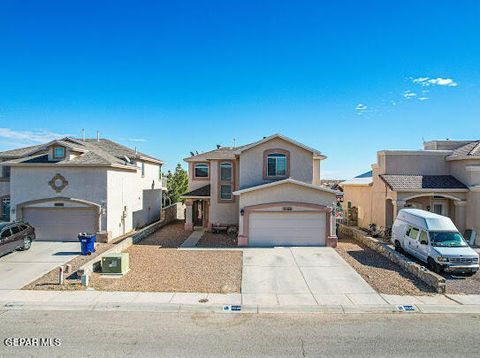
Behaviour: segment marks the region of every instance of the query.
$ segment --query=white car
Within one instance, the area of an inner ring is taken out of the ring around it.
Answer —
[[[402,209],[398,214],[392,229],[392,236],[391,240],[397,251],[403,250],[419,259],[427,264],[430,270],[440,273],[443,271],[452,272],[474,273],[478,271],[479,267],[479,255],[469,246],[453,223],[450,218],[419,209]]]

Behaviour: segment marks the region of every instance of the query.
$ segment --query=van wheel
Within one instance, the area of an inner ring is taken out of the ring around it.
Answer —
[[[436,273],[441,274],[442,272],[442,266],[435,262],[432,258],[428,258],[427,265],[429,270],[430,270]]]
[[[404,252],[403,251],[403,250],[399,241],[395,241],[395,250],[400,253]]]

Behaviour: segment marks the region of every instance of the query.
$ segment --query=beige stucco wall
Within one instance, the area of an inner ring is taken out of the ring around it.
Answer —
[[[462,182],[468,186],[480,185],[480,161],[476,160],[457,160],[453,161],[448,161],[449,170],[451,175],[452,175]],[[479,168],[476,170],[471,170],[471,169]]]
[[[440,175],[449,173],[448,163],[445,160],[446,153],[440,152],[410,151],[386,151],[378,153],[380,169],[379,170],[379,174],[400,174],[423,175]]]
[[[321,183],[321,160],[319,159],[314,159],[313,162],[313,184],[316,185],[320,185]]]
[[[290,177],[297,180],[311,184],[313,181],[313,154],[306,150],[279,138],[275,138],[245,151],[240,154],[240,182],[239,184],[241,189],[266,183],[271,182],[271,180],[263,180],[263,154],[266,149],[282,149],[290,151]]]
[[[282,184],[241,194],[239,200],[239,208],[241,209],[249,206],[261,204],[287,201],[292,202],[298,202],[316,204],[331,207],[336,200],[336,194],[311,188],[301,186],[289,183]],[[243,235],[243,217],[239,215],[239,234]]]
[[[371,222],[372,218],[372,186],[361,186],[347,185],[343,188],[344,190],[344,200],[342,205],[345,212],[347,211],[348,207],[348,201],[352,202],[352,207],[358,207],[358,227],[368,227]]]
[[[209,220],[211,224],[238,225],[238,197],[234,196],[235,200],[233,203],[219,202],[218,197],[218,178],[219,174],[218,169],[219,161],[217,160],[210,161],[211,167],[211,195],[209,213]],[[234,177],[237,177],[238,169],[238,163],[234,162]],[[236,188],[234,185],[234,191]]]

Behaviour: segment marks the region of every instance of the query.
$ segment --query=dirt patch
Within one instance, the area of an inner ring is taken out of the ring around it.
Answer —
[[[225,233],[217,233],[205,232],[205,233],[197,244],[196,247],[238,247],[238,241],[236,235],[229,235]]]
[[[385,294],[400,295],[424,295],[433,294],[434,290],[416,277],[403,269],[399,266],[377,252],[350,239],[343,239],[338,242],[336,250],[377,292]]]
[[[185,292],[232,293],[240,292],[242,271],[242,251],[212,251],[190,250],[162,249],[157,246],[141,245],[133,245],[128,249],[130,265],[130,271],[123,278],[106,278],[97,273],[92,274],[91,286],[98,290],[119,291]]]
[[[80,279],[75,272],[84,264],[111,248],[114,244],[100,243],[95,243],[95,251],[93,254],[85,256],[80,255],[71,260],[64,265],[69,264],[72,266],[72,273],[65,275],[64,285],[58,285],[58,267],[52,270],[43,276],[22,288],[25,290],[75,290],[82,289]]]
[[[152,245],[159,246],[163,248],[177,248],[188,238],[191,233],[190,231],[185,231],[183,221],[177,221],[173,223],[165,226],[144,239],[136,245]]]

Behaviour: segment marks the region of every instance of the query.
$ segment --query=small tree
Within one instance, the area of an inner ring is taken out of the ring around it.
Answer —
[[[167,180],[167,196],[171,201],[171,203],[175,203],[180,201],[180,196],[187,192],[188,188],[188,176],[187,171],[182,168],[181,164],[177,164],[174,174],[169,170],[166,176]]]

